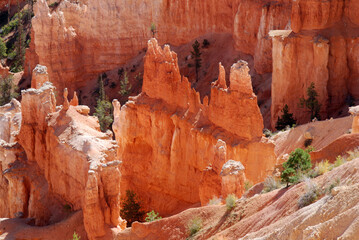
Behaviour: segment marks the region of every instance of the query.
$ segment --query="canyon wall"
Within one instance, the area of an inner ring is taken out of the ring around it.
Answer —
[[[206,205],[210,199],[216,196],[225,198],[229,188],[240,196],[243,191],[245,179],[256,183],[263,180],[273,169],[275,164],[274,145],[262,138],[263,121],[257,103],[256,97],[253,93],[247,63],[240,61],[232,66],[230,76],[230,87],[226,85],[224,68],[220,65],[220,75],[218,81],[213,84],[212,88],[211,99],[206,98],[201,103],[198,91],[192,89],[188,80],[180,75],[177,62],[177,56],[167,45],[162,49],[154,38],[148,42],[148,49],[145,59],[145,69],[143,85],[143,93],[136,97],[131,97],[128,103],[121,107],[117,101],[114,102],[114,115],[115,119],[113,127],[119,147],[118,154],[123,162],[121,169],[121,190],[122,194],[128,189],[135,191],[140,197],[146,210],[154,209],[164,216],[178,212],[199,202]],[[243,164],[244,169],[235,170],[237,177],[229,178],[225,172],[221,174],[223,165],[230,160],[234,160]],[[222,188],[222,182],[228,182],[228,178],[242,185],[235,190],[228,184]],[[241,175],[243,170],[245,177]]]
[[[117,143],[113,141],[111,132],[101,133],[97,118],[88,116],[89,110],[88,106],[77,106],[76,101],[68,102],[66,94],[63,106],[57,107],[54,92],[54,87],[47,81],[41,88],[22,91],[22,98],[21,105],[15,100],[0,109],[0,120],[5,123],[1,125],[0,158],[2,171],[0,212],[2,217],[21,217],[34,218],[36,225],[41,226],[55,223],[62,220],[68,216],[69,212],[83,210],[84,225],[89,239],[94,239],[105,235],[106,226],[117,226],[124,227],[126,223],[119,218],[120,202],[120,181],[119,162],[116,157]],[[35,78],[40,81],[43,76],[34,73]]]
[[[321,117],[326,118],[330,115],[348,112],[347,106],[359,99],[358,70],[358,42],[359,30],[358,17],[356,13],[357,5],[354,1],[345,0],[327,1],[302,0],[293,2],[291,17],[291,27],[293,32],[288,34],[278,31],[272,31],[273,41],[273,61],[271,123],[273,128],[281,111],[286,103],[300,124],[311,120],[309,111],[298,107],[299,99],[307,96],[306,92],[309,85],[313,82],[319,95],[318,99],[321,106]]]
[[[151,22],[155,23],[157,28],[156,36],[160,43],[168,43],[178,46],[189,42],[202,35],[209,33],[232,33],[235,40],[235,45],[238,50],[255,56],[255,68],[260,73],[271,72],[271,41],[267,34],[269,30],[288,27],[290,16],[290,0],[277,1],[225,0],[220,1],[210,0],[180,1],[168,0],[142,1],[137,0],[129,1],[122,0],[108,1],[87,0],[75,1],[61,1],[60,5],[54,10],[49,9],[45,0],[39,0],[35,5],[34,10],[35,16],[32,22],[32,42],[26,57],[25,72],[29,77],[33,68],[39,63],[47,66],[50,78],[58,89],[69,88],[70,93],[80,87],[86,86],[86,81],[107,70],[117,68],[146,48],[146,42],[151,36],[150,26]],[[248,18],[254,19],[248,22]]]

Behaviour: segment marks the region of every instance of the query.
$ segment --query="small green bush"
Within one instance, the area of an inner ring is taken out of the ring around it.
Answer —
[[[153,221],[162,219],[161,215],[160,217],[158,212],[157,214],[153,209],[151,212],[147,213],[147,217],[145,219],[146,222],[153,222]]]
[[[226,204],[227,210],[232,210],[236,205],[237,197],[233,194],[229,194],[226,199]]]
[[[338,156],[337,155],[336,160],[334,163],[334,167],[338,167],[345,163],[346,162],[344,158],[342,156]]]
[[[202,219],[198,217],[196,217],[192,219],[189,223],[187,227],[188,229],[189,235],[192,236],[196,234],[198,232],[199,232],[202,227]]]
[[[326,161],[321,161],[321,162],[316,164],[316,168],[318,172],[319,175],[322,175],[326,173],[327,172],[331,171],[332,169],[331,165],[328,160],[324,160]]]
[[[299,180],[300,175],[306,172],[312,167],[311,160],[309,153],[303,149],[297,148],[295,151],[291,152],[290,156],[287,162],[283,163],[283,167],[284,169],[281,175],[282,181],[282,182],[287,183],[287,187],[290,183],[297,183]]]
[[[80,240],[81,238],[75,231],[73,234],[73,239],[71,240]]]
[[[298,202],[298,207],[301,208],[302,208],[311,204],[315,202],[321,194],[320,190],[316,184],[310,181],[307,181],[307,186],[306,193],[300,197],[299,201]]]

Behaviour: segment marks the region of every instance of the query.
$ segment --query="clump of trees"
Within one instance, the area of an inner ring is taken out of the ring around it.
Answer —
[[[293,115],[294,114],[289,112],[289,108],[287,104],[285,104],[284,108],[280,111],[283,113],[281,117],[278,117],[278,119],[276,125],[276,129],[280,131],[281,130],[285,129],[287,126],[291,127],[294,125],[296,125],[296,120],[293,116]]]
[[[20,95],[15,91],[17,91],[17,87],[13,82],[12,76],[8,76],[6,77],[0,77],[0,106],[1,106],[10,102],[12,98],[16,98]]]
[[[99,90],[99,97],[97,100],[97,104],[95,108],[95,112],[94,115],[98,117],[100,125],[100,128],[102,132],[106,132],[110,127],[113,122],[113,107],[111,103],[106,95],[103,81],[102,76],[101,74],[98,80]]]
[[[289,159],[284,163],[283,162],[283,167],[284,169],[281,175],[282,182],[286,183],[288,187],[289,183],[297,183],[302,175],[308,171],[312,166],[311,162],[311,158],[308,152],[302,149],[298,148],[294,150],[296,151],[291,152]]]
[[[133,191],[127,189],[126,193],[126,197],[122,199],[122,207],[120,211],[120,216],[127,221],[127,227],[131,226],[133,222],[137,221],[142,222],[145,214],[145,212],[141,210],[142,207],[139,200],[137,196]]]
[[[315,89],[315,84],[312,82],[308,88],[307,91],[307,98],[301,98],[299,103],[300,107],[305,108],[306,108],[310,111],[311,115],[311,120],[313,120],[315,118],[319,120],[320,120],[320,116],[319,111],[320,113],[321,104],[319,104],[319,102],[317,98],[319,96],[316,90]]]

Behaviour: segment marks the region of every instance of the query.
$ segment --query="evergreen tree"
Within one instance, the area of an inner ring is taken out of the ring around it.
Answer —
[[[23,28],[22,15],[20,8],[19,1],[18,3],[18,14],[17,12],[18,20],[17,34],[16,45],[16,53],[15,60],[11,68],[11,71],[15,72],[19,72],[23,70],[23,66],[25,59],[25,50],[26,52],[25,46],[26,38],[25,33]]]
[[[318,95],[317,91],[315,89],[315,84],[312,82],[308,88],[307,90],[307,94],[308,98],[307,99],[303,98],[300,99],[300,105],[303,109],[305,107],[310,111],[311,115],[311,120],[313,120],[315,118],[320,119],[320,115],[319,114],[321,106],[318,101],[317,99]]]
[[[6,45],[1,37],[0,38],[0,59],[6,58],[7,56],[7,49]]]
[[[141,205],[137,196],[133,191],[127,189],[126,194],[126,198],[122,199],[122,207],[120,211],[120,216],[127,221],[127,227],[131,226],[133,222],[138,221],[143,221],[143,216],[144,218],[145,212],[140,210],[142,209]]]
[[[103,83],[102,76],[100,76],[98,81],[99,87],[99,97],[97,100],[97,106],[95,107],[95,111],[94,115],[98,117],[100,126],[102,132],[106,132],[110,127],[113,122],[113,107],[111,103],[108,99],[105,93],[104,85]]]
[[[150,28],[152,35],[153,38],[155,38],[155,34],[157,33],[157,29],[155,23],[151,23],[151,27]]]
[[[121,82],[120,83],[120,89],[119,94],[122,96],[126,96],[130,94],[130,90],[132,86],[129,84],[129,80],[127,72],[126,73],[125,71],[124,76]]]
[[[286,104],[282,110],[283,115],[280,118],[279,116],[276,125],[276,129],[279,130],[285,129],[288,126],[292,127],[292,126],[296,124],[296,120],[293,117],[293,113],[289,113],[289,108],[287,104]]]
[[[196,76],[196,82],[198,82],[199,78],[198,72],[201,67],[201,63],[202,61],[201,57],[202,53],[200,51],[200,43],[196,40],[194,44],[192,45],[193,49],[193,51],[191,51],[192,56],[195,62]]]
[[[295,183],[299,180],[300,174],[308,170],[312,167],[311,160],[309,153],[302,149],[298,148],[294,150],[296,151],[291,152],[289,159],[284,164],[283,162],[283,167],[284,169],[281,175],[282,181],[282,182],[287,183],[287,187],[290,183]]]
[[[16,92],[17,88],[17,87],[13,82],[12,77],[9,76],[9,77],[2,78],[4,77],[0,77],[0,106],[1,106],[10,102],[12,98],[16,98],[18,97],[18,93]]]

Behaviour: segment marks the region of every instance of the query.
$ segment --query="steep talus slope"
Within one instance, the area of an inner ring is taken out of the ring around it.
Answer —
[[[222,167],[228,160],[240,161],[244,167],[245,176],[249,181],[258,182],[263,180],[268,173],[272,171],[275,163],[274,145],[262,138],[263,122],[251,84],[247,63],[240,61],[232,66],[230,76],[230,88],[226,85],[224,68],[220,65],[219,78],[212,86],[211,100],[205,97],[202,104],[199,97],[199,93],[192,89],[188,80],[180,75],[177,62],[177,55],[166,46],[162,49],[154,38],[148,42],[148,49],[145,59],[145,70],[143,86],[143,93],[136,97],[120,108],[119,102],[115,102],[115,120],[113,127],[119,147],[118,153],[123,162],[121,169],[121,190],[123,194],[129,188],[140,195],[146,209],[154,209],[164,215],[173,213],[200,202],[205,205],[212,197],[227,194],[222,185],[224,177],[220,175]],[[242,179],[237,191],[238,195],[242,194],[244,179]]]
[[[250,198],[241,198],[234,209],[229,213],[224,206],[211,206],[187,210],[177,215],[150,223],[137,223],[131,228],[117,234],[116,239],[184,239],[189,236],[187,225],[195,217],[201,218],[203,224],[200,232],[195,235],[192,239],[253,239],[258,238],[267,239],[355,239],[358,233],[358,217],[359,197],[357,193],[359,186],[359,158],[341,166],[313,180],[313,184],[317,184],[320,189],[329,189],[329,186],[339,179],[341,184],[316,202],[306,207],[298,209],[298,201],[308,185],[304,182],[288,188],[284,188],[264,194],[256,195]]]

